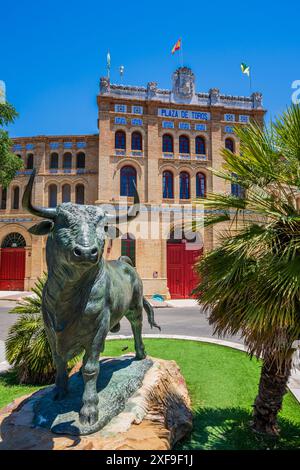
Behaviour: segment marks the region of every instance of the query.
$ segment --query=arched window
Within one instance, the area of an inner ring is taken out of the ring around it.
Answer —
[[[12,232],[6,236],[1,245],[1,248],[25,248],[26,244],[26,242],[24,238],[21,234],[16,232]]]
[[[28,154],[27,159],[27,167],[28,171],[29,169],[33,169],[34,165],[34,155],[32,154]]]
[[[240,198],[244,198],[245,194],[245,191],[243,187],[241,186],[236,182],[231,182],[231,195]],[[234,173],[232,173],[232,176],[236,178],[237,178],[237,175]]]
[[[76,164],[76,168],[79,169],[84,169],[85,167],[85,154],[83,152],[79,152],[77,155]]]
[[[206,176],[202,173],[200,172],[196,174],[196,197],[203,198],[206,196]]]
[[[19,209],[19,205],[20,191],[19,186],[18,188],[17,186],[13,188],[12,193],[12,209]]]
[[[229,150],[233,153],[235,153],[235,145],[234,140],[230,138],[226,138],[225,141],[225,148]]]
[[[142,136],[140,132],[135,131],[135,132],[132,133],[131,138],[131,149],[133,150],[137,150],[142,151]]]
[[[58,165],[59,157],[57,153],[52,153],[50,156],[50,169],[58,169]]]
[[[173,136],[169,134],[165,134],[163,135],[162,146],[162,151],[166,153],[173,153],[174,151],[174,149]]]
[[[180,199],[189,199],[190,197],[190,177],[188,173],[186,172],[181,172],[180,175]]]
[[[179,138],[179,153],[185,154],[189,154],[190,152],[190,142],[189,138],[185,135],[181,135]]]
[[[62,187],[62,202],[65,203],[70,202],[71,200],[71,186],[68,184],[64,184]]]
[[[206,153],[206,147],[205,140],[203,137],[199,136],[197,136],[195,140],[195,153],[198,155],[205,155]]]
[[[75,189],[75,200],[76,204],[84,204],[85,202],[85,189],[84,185],[80,184],[78,184]]]
[[[63,154],[63,169],[66,170],[71,170],[72,168],[72,154],[70,152]]]
[[[7,204],[7,190],[6,188],[2,188],[1,195],[1,207],[0,205],[1,210],[6,210]]]
[[[136,265],[136,241],[133,235],[127,233],[122,237],[121,242],[121,255],[124,256],[128,256],[131,260],[134,266]]]
[[[51,208],[53,208],[57,206],[57,186],[53,184],[51,184],[48,189],[48,206]]]
[[[118,149],[126,149],[126,135],[124,131],[120,130],[115,133],[115,148]]]
[[[174,182],[173,174],[171,171],[167,170],[163,172],[163,198],[168,199],[173,199],[174,197],[174,188],[173,190]]]
[[[133,197],[134,195],[134,182],[136,186],[137,178],[137,174],[135,168],[131,166],[125,166],[121,168],[120,175],[120,195],[122,196],[126,196]]]

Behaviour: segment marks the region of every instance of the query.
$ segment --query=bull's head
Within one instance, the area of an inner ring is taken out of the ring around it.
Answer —
[[[138,193],[134,185],[134,203],[125,214],[115,216],[106,212],[103,208],[90,205],[81,205],[69,203],[63,203],[54,208],[46,208],[34,206],[31,201],[31,197],[35,174],[34,170],[25,189],[22,201],[23,208],[36,216],[47,219],[29,229],[30,232],[35,235],[50,235],[48,240],[56,254],[58,255],[61,262],[76,264],[92,265],[98,262],[103,253],[105,240],[109,235],[112,228],[110,224],[117,224],[134,219],[138,215],[140,208],[140,203]]]

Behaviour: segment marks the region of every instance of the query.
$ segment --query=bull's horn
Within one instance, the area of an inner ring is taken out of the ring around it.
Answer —
[[[108,223],[113,223],[117,224],[125,222],[128,222],[138,216],[138,215],[140,211],[140,201],[138,193],[134,182],[133,180],[134,196],[134,203],[129,209],[127,213],[120,215],[115,216],[115,215],[110,214],[106,214],[106,218]]]
[[[56,209],[52,208],[48,208],[38,207],[33,206],[31,202],[31,197],[34,180],[36,172],[35,168],[31,174],[29,181],[25,189],[22,200],[22,204],[23,208],[29,212],[34,215],[42,218],[53,219],[56,215]]]

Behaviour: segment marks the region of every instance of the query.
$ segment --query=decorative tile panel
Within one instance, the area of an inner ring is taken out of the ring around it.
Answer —
[[[233,114],[225,114],[224,116],[224,120],[227,122],[235,122],[235,115]]]
[[[190,127],[190,123],[183,122],[179,122],[179,126],[178,126],[180,130],[190,130],[191,126]]]
[[[170,121],[163,121],[162,123],[162,127],[166,129],[173,129],[174,127],[174,122]]]
[[[120,125],[126,125],[127,122],[125,117],[115,117],[115,124]]]
[[[13,151],[19,151],[23,149],[22,145],[20,144],[14,144],[13,147]]]
[[[124,156],[126,154],[125,150],[121,149],[116,149],[115,152],[116,155],[119,156]]]
[[[135,118],[131,120],[132,127],[133,126],[143,126],[143,122],[142,119]]]
[[[26,144],[26,150],[33,150],[35,146],[33,145],[35,144]]]
[[[247,115],[240,115],[239,117],[239,121],[240,123],[244,123],[248,124],[250,120],[250,117]]]
[[[195,126],[195,130],[198,131],[203,132],[207,131],[207,125],[205,124],[196,124]]]
[[[127,111],[127,106],[123,104],[115,104],[115,108],[114,108],[116,113],[126,113]]]
[[[60,147],[60,143],[58,142],[50,142],[50,144],[49,144],[51,149],[58,149]]]
[[[234,133],[234,128],[231,126],[225,126],[224,130],[226,134],[227,133]]]
[[[71,143],[73,142],[64,142],[63,145],[64,148],[67,149],[71,149],[73,144]]]
[[[143,114],[143,107],[141,106],[132,106],[131,109],[132,114]]]
[[[191,155],[189,154],[180,154],[179,157],[179,159],[184,160],[189,160],[191,159]]]
[[[174,158],[174,154],[172,153],[163,153],[163,158],[173,159]]]
[[[76,144],[77,148],[86,148],[87,145],[86,142],[77,142]]]

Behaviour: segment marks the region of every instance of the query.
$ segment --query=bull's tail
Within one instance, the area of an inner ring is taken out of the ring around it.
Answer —
[[[159,329],[161,332],[161,328],[155,321],[154,316],[154,312],[153,308],[149,302],[147,301],[145,297],[143,297],[143,306],[147,314],[148,322],[151,327],[151,328],[155,327]]]

